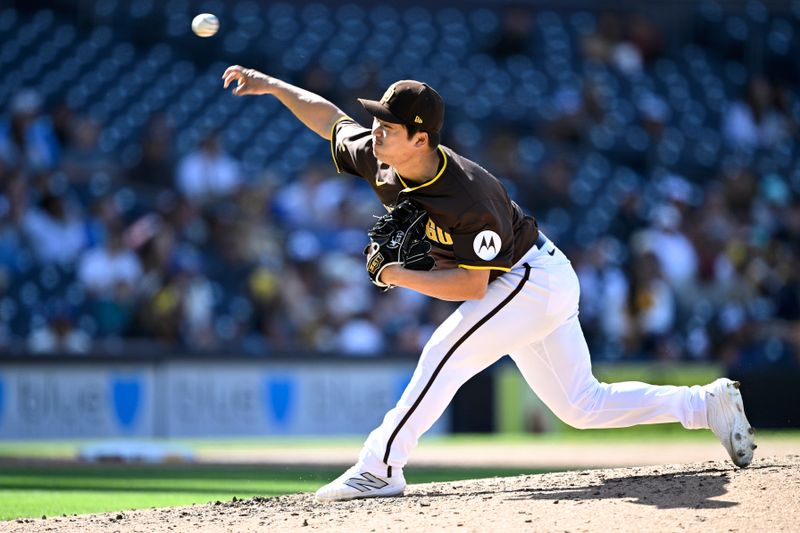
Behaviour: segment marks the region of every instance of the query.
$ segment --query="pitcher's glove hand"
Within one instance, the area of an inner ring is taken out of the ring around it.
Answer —
[[[401,202],[389,213],[381,217],[368,232],[370,242],[363,252],[367,257],[366,266],[371,282],[385,291],[394,287],[380,281],[381,272],[389,265],[398,264],[412,270],[431,270],[435,265],[435,259],[430,256],[431,244],[425,237],[425,226],[427,219],[427,212],[412,200],[408,199]]]

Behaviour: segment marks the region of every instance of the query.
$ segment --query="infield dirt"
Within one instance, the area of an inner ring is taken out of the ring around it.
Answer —
[[[506,531],[704,531],[800,531],[800,454],[757,459],[747,469],[737,469],[727,461],[577,471],[443,483],[410,485],[404,497],[319,504],[308,494],[219,502],[204,505],[0,523],[0,531],[44,533],[54,531],[91,533],[110,532],[173,532],[360,531]]]

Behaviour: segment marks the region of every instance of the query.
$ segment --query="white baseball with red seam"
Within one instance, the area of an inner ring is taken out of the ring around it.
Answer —
[[[198,36],[204,38],[213,36],[219,30],[219,21],[217,17],[210,13],[202,13],[193,18],[191,27],[193,32]]]

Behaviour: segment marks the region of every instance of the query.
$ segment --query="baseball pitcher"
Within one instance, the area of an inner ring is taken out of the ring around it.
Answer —
[[[493,175],[479,165],[439,143],[446,108],[439,94],[425,83],[405,79],[390,85],[380,100],[358,100],[373,118],[370,129],[362,126],[325,98],[262,73],[236,65],[228,68],[223,75],[225,89],[235,82],[233,95],[273,95],[304,124],[329,142],[335,169],[366,179],[389,212],[369,233],[370,242],[365,250],[367,275],[380,288],[405,287],[438,299],[464,302],[437,329],[424,348],[412,378],[396,406],[387,413],[381,425],[369,434],[356,464],[315,494],[319,501],[401,495],[406,486],[402,470],[421,435],[438,419],[463,383],[508,353],[536,394],[560,419],[577,428],[613,428],[644,424],[679,422],[688,429],[709,428],[717,435],[737,467],[750,465],[756,445],[744,412],[738,383],[722,378],[702,387],[656,386],[638,382],[603,384],[592,375],[589,351],[578,320],[579,283],[568,259],[539,229],[536,220],[523,212]]]

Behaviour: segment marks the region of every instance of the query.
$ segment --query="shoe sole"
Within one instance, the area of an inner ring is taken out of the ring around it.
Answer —
[[[723,400],[726,405],[726,409],[730,410],[734,416],[734,422],[728,439],[731,458],[735,465],[741,468],[747,467],[752,462],[753,456],[753,452],[757,447],[754,436],[755,432],[748,422],[744,412],[743,403],[740,391],[740,382],[736,381],[731,381],[726,386],[723,393]]]
[[[373,498],[392,497],[403,496],[405,488],[404,488],[397,492],[385,493],[369,492],[343,496],[334,498],[323,498],[315,495],[315,501],[319,503],[326,503],[338,501],[346,501],[356,499]]]

